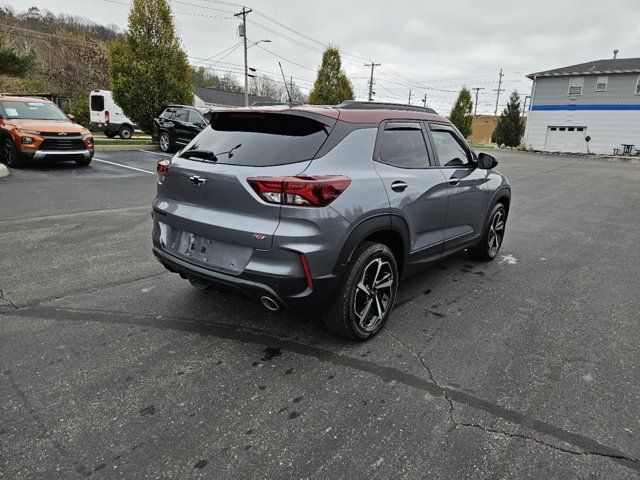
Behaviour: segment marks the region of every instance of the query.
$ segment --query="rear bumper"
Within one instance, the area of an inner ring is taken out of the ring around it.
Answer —
[[[230,275],[199,266],[177,257],[163,250],[159,246],[154,246],[153,253],[160,263],[169,271],[215,285],[221,285],[235,288],[251,299],[256,300],[265,295],[274,299],[280,306],[299,313],[317,313],[324,310],[335,293],[338,281],[338,277],[313,278],[313,288],[306,287],[301,290],[301,285],[305,282],[305,278],[293,277],[287,277],[245,272],[239,275]]]
[[[84,149],[82,150],[47,150],[25,151],[20,151],[19,154],[22,160],[38,162],[36,161],[65,161],[84,160],[88,160],[92,158],[94,154],[94,149]]]

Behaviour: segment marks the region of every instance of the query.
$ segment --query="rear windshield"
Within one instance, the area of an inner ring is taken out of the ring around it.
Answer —
[[[248,166],[269,166],[293,163],[313,158],[330,133],[331,127],[320,121],[303,116],[290,114],[255,112],[222,112],[213,114],[210,125],[201,132],[181,155],[188,156],[187,152],[194,150],[212,152],[217,159],[217,163]]]
[[[93,111],[102,112],[104,109],[104,96],[100,95],[95,95],[91,96],[91,110]]]
[[[4,101],[0,103],[5,118],[12,119],[56,120],[65,121],[70,121],[66,114],[59,109],[55,104],[44,102],[35,101],[29,102]]]

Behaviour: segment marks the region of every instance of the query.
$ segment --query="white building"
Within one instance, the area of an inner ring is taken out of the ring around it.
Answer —
[[[598,60],[576,65],[526,75],[533,80],[532,97],[524,138],[524,145],[536,150],[555,152],[595,153],[612,154],[615,149],[623,152],[623,144],[634,146],[628,147],[634,155],[640,147],[640,58]]]

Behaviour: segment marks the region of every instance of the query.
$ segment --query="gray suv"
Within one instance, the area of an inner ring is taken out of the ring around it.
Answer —
[[[298,312],[324,312],[326,324],[334,332],[349,339],[364,340],[376,334],[388,318],[393,307],[400,279],[450,254],[465,249],[474,258],[486,262],[496,257],[504,236],[511,195],[508,179],[493,169],[498,163],[489,154],[475,154],[450,122],[429,109],[388,104],[348,102],[332,107],[282,105],[212,112],[211,123],[171,160],[159,161],[157,197],[153,203],[153,253],[169,271],[178,273],[197,288],[232,286],[274,311],[282,307]]]

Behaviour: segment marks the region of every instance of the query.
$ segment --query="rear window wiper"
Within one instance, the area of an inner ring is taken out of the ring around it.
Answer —
[[[180,157],[189,159],[192,158],[207,162],[212,162],[214,163],[218,161],[217,155],[210,151],[200,150],[189,150],[180,154]]]

